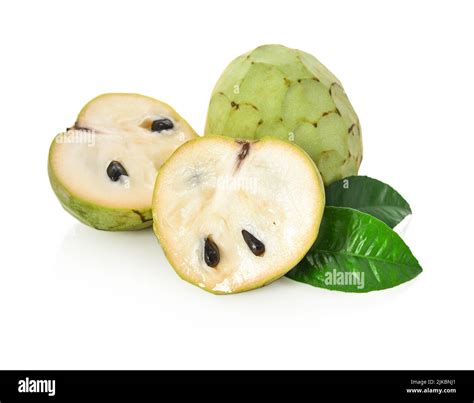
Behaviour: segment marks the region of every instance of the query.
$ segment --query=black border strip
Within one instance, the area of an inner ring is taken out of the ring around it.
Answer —
[[[383,402],[387,401],[474,402],[474,371],[0,371],[0,403],[23,401],[59,402],[74,401],[80,402],[98,401],[102,402],[113,401],[249,401],[374,401]],[[55,380],[54,396],[48,396],[48,392],[19,392],[20,382],[28,380]],[[443,390],[435,393],[433,389]]]

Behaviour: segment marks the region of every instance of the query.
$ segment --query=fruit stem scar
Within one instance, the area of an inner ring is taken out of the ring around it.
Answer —
[[[250,143],[246,141],[239,140],[235,141],[242,146],[241,147],[237,156],[235,171],[238,171],[243,161],[248,155],[250,151]]]
[[[67,129],[67,131],[71,130],[86,131],[91,131],[91,129],[83,126],[81,126],[77,123],[79,122],[75,122],[73,126]]]

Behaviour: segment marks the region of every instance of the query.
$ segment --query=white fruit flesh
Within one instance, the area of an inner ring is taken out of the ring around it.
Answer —
[[[111,208],[134,209],[143,209],[150,208],[153,189],[157,171],[166,159],[182,144],[196,135],[192,128],[168,105],[151,98],[135,94],[106,94],[96,98],[86,105],[79,115],[74,127],[57,137],[50,158],[50,163],[59,182],[63,184],[71,194],[90,203]],[[112,161],[120,161],[129,176],[122,176],[118,181],[112,181],[107,174],[107,168]],[[152,121],[166,118],[173,122],[174,128],[157,133],[151,130]]]
[[[160,170],[154,192],[153,207],[154,227],[163,249],[178,274],[186,280],[214,293],[230,293],[244,291],[261,286],[285,274],[302,258],[316,239],[324,206],[324,192],[322,180],[312,160],[300,148],[279,140],[266,138],[257,142],[245,143],[218,136],[211,136],[191,141],[179,148]],[[216,267],[207,266],[204,257],[204,244],[209,236],[219,249],[220,259]],[[265,245],[265,253],[261,256],[254,255],[243,238],[242,230],[246,230]],[[249,147],[246,156],[242,159],[243,147]]]

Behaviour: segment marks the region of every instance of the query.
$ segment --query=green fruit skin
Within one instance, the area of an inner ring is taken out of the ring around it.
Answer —
[[[230,63],[217,82],[210,100],[205,130],[205,134],[224,135],[236,138],[249,139],[258,139],[269,136],[296,143],[306,151],[318,166],[325,185],[349,176],[357,175],[362,158],[362,144],[360,124],[357,116],[339,80],[313,56],[307,53],[279,45],[263,45],[237,58]]]
[[[56,142],[54,139],[50,148],[48,163],[48,174],[52,188],[64,209],[84,224],[100,230],[116,231],[127,230],[137,230],[146,228],[152,226],[152,216],[151,209],[138,210],[116,209],[106,207],[93,204],[74,195],[58,180],[51,165],[51,154]]]

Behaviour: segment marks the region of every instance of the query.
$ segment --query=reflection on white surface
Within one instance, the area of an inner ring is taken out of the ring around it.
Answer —
[[[81,224],[77,223],[66,234],[57,252],[56,267],[57,273],[60,277],[66,271],[68,275],[81,277],[91,274],[95,276],[109,275],[114,276],[127,276],[131,274],[142,276],[149,276],[149,280],[157,277],[164,269],[169,270],[169,266],[164,256],[161,248],[151,229],[126,232],[115,232],[99,231]]]
[[[284,277],[265,287],[252,291],[234,295],[216,296],[189,284],[178,277],[166,259],[158,242],[151,229],[134,232],[112,232],[98,231],[80,224],[75,224],[65,236],[58,250],[54,273],[69,290],[68,297],[77,292],[82,300],[85,294],[91,299],[97,299],[96,310],[103,309],[104,297],[107,303],[127,304],[122,310],[128,310],[136,317],[147,312],[165,327],[202,328],[292,327],[315,328],[322,318],[334,320],[340,315],[344,315],[349,305],[360,310],[376,309],[375,301],[392,301],[405,292],[404,286],[383,293],[353,294],[323,290],[293,281]]]

